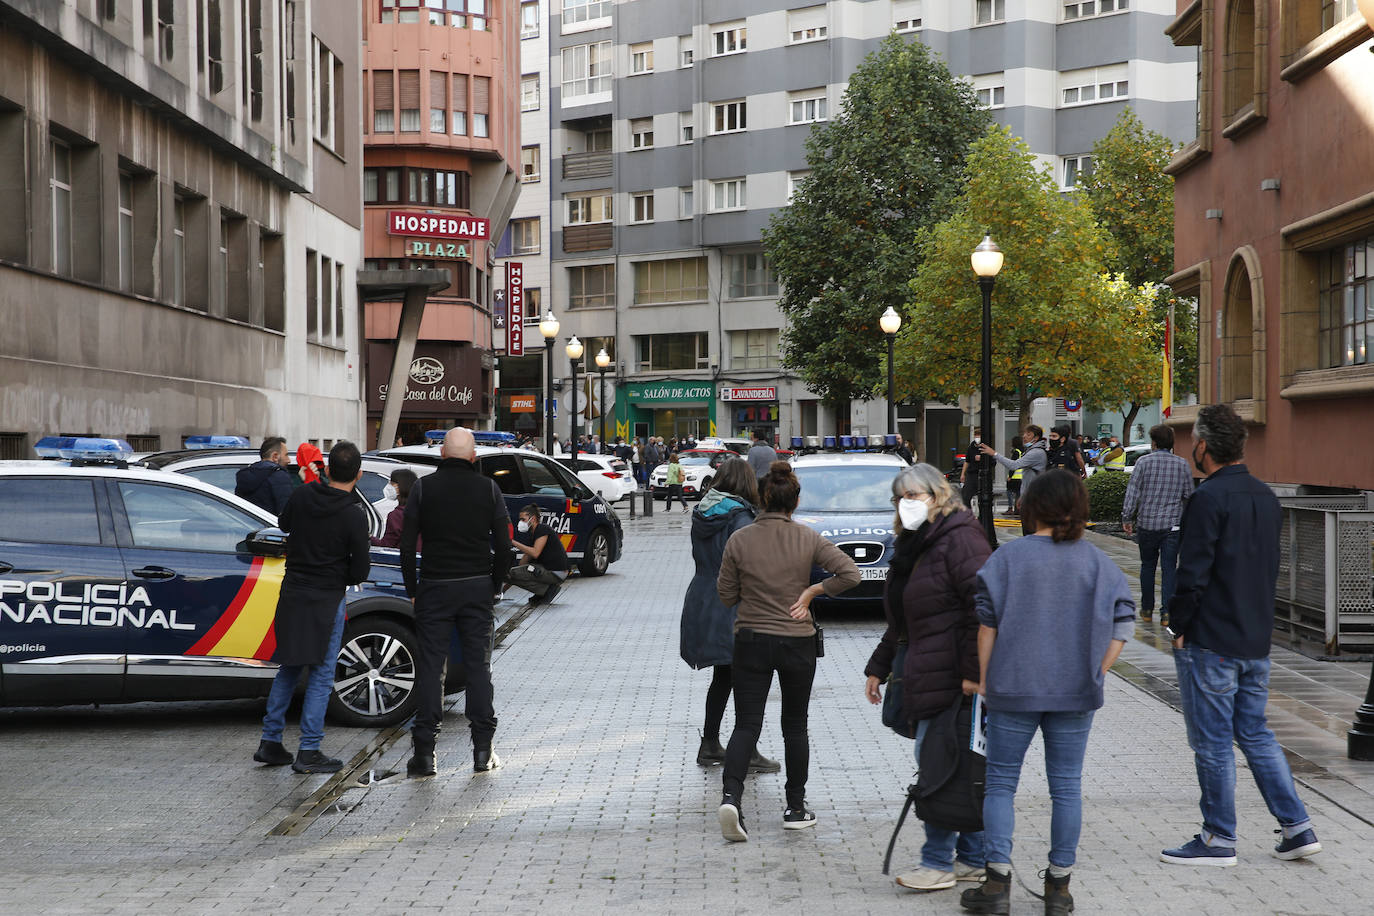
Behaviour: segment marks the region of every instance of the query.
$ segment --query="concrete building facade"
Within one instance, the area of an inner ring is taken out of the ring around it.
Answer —
[[[323,16],[319,0],[162,0],[13,0],[0,7],[0,194],[6,218],[0,228],[0,301],[8,330],[0,347],[0,455],[30,458],[36,438],[51,434],[123,436],[140,449],[174,448],[192,434],[278,435],[325,444],[362,433],[360,319],[353,276],[360,262],[360,3],[331,4]]]
[[[1129,103],[1152,129],[1181,140],[1192,133],[1196,67],[1190,50],[1175,48],[1162,33],[1175,12],[1168,0],[1068,3],[1051,0],[969,0],[944,4],[911,0],[844,0],[788,6],[775,0],[621,0],[556,0],[549,19],[550,158],[548,172],[550,281],[545,301],[593,355],[603,344],[614,358],[617,432],[622,435],[733,435],[755,430],[779,437],[835,431],[881,433],[887,405],[880,400],[824,407],[780,363],[776,277],[761,250],[760,232],[806,174],[804,143],[813,126],[838,110],[850,72],[894,29],[939,51],[954,73],[967,77],[996,118],[1022,134],[1067,190],[1090,165],[1089,151]],[[932,454],[960,445],[965,411],[902,404],[898,427]],[[559,347],[557,377],[569,370]]]

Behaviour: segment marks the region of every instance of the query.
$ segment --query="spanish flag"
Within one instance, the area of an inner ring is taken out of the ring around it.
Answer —
[[[1173,311],[1171,305],[1170,314],[1166,319],[1162,371],[1162,391],[1161,398],[1162,416],[1167,419],[1171,416],[1172,398],[1172,369],[1171,360]]]

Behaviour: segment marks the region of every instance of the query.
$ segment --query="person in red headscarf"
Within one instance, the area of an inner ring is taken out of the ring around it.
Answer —
[[[304,483],[310,483],[323,479],[327,482],[327,473],[324,466],[323,455],[319,448],[307,442],[303,442],[296,448],[295,459],[299,473]]]

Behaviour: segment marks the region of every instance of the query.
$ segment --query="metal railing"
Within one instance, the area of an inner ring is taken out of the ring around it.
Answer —
[[[1285,519],[1280,537],[1279,573],[1276,588],[1276,641],[1307,652],[1319,646],[1330,656],[1374,651],[1374,495],[1290,497],[1281,499]]]

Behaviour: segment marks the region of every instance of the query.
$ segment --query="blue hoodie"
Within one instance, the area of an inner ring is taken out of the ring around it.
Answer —
[[[696,669],[732,663],[734,642],[735,608],[725,606],[720,600],[716,585],[726,544],[734,532],[752,523],[755,515],[755,509],[737,497],[712,489],[700,501],[692,514],[691,541],[695,572],[685,595],[681,621],[680,654],[689,665]]]

